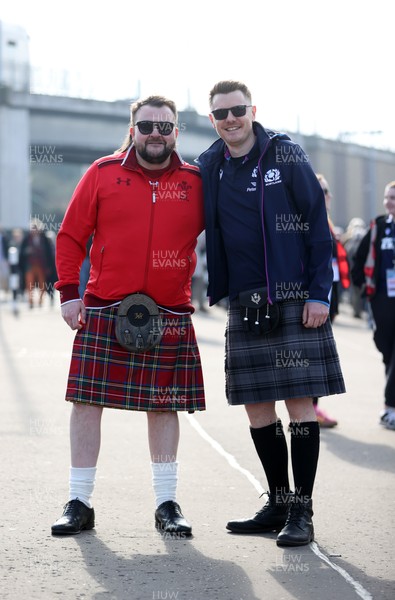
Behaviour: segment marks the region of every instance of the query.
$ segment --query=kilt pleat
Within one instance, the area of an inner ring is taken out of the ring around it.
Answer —
[[[315,329],[303,327],[302,322],[303,302],[292,301],[281,303],[281,318],[279,327],[269,334],[260,336],[244,331],[240,315],[240,309],[237,301],[232,301],[229,308],[226,332],[225,372],[226,394],[229,404],[234,405],[276,401],[304,397],[318,397],[344,393],[345,387],[331,324],[329,320],[321,327]]]
[[[127,351],[118,344],[115,335],[115,320],[118,307],[110,307],[102,309],[87,309],[87,322],[83,329],[77,332],[74,341],[66,393],[66,401],[123,409],[143,411],[193,411],[205,409],[204,384],[200,356],[193,325],[190,315],[175,315],[161,311],[163,334],[160,344],[148,352],[134,353]]]

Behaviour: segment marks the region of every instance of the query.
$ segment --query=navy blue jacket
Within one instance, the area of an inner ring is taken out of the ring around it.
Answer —
[[[253,126],[258,139],[260,154],[258,165],[259,173],[258,179],[260,206],[265,252],[264,272],[270,301],[280,301],[286,299],[286,294],[278,294],[278,290],[293,290],[302,293],[305,300],[318,301],[327,303],[333,281],[332,260],[332,240],[329,228],[324,196],[320,185],[306,155],[298,144],[292,142],[287,135],[266,130],[256,121]],[[217,216],[219,170],[224,159],[225,143],[219,139],[196,159],[202,174],[205,207],[207,264],[209,280],[208,293],[211,306],[228,295],[228,280],[227,261],[220,227]]]

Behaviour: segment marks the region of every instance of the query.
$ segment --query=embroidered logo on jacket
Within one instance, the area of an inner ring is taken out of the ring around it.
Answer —
[[[251,181],[250,183],[250,187],[247,187],[246,190],[248,192],[256,192],[257,190],[257,181]],[[258,175],[258,166],[255,166],[251,174],[251,179],[255,178],[256,179]]]
[[[130,186],[131,180],[130,178],[122,179],[121,177],[117,177],[116,182],[118,185],[125,184],[127,185],[125,186]]]
[[[277,169],[270,169],[265,173],[264,177],[264,181],[267,186],[270,185],[279,184],[277,183],[282,183],[280,171]]]

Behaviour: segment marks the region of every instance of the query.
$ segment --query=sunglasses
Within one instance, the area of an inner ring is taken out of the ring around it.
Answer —
[[[211,113],[216,120],[223,120],[227,118],[230,110],[234,117],[241,117],[246,115],[246,111],[247,107],[251,107],[253,105],[238,105],[228,108],[221,108],[213,110]]]
[[[156,127],[160,135],[167,136],[171,134],[174,128],[175,124],[171,122],[165,121],[153,121],[143,120],[145,121],[140,121],[136,123],[137,128],[141,134],[146,135],[152,134],[154,127]]]
[[[322,190],[325,196],[326,195],[330,193],[330,190],[326,188],[322,188]]]

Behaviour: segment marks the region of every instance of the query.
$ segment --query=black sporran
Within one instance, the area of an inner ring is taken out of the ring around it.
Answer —
[[[279,304],[268,302],[267,288],[258,288],[239,293],[240,313],[243,326],[245,330],[257,335],[266,334],[270,334],[273,330],[277,328],[280,322],[281,313]]]
[[[134,352],[145,352],[158,345],[162,337],[162,323],[158,307],[154,301],[148,296],[136,293],[128,296],[123,300],[119,306],[116,319],[115,332],[116,337],[120,345],[127,350]]]

